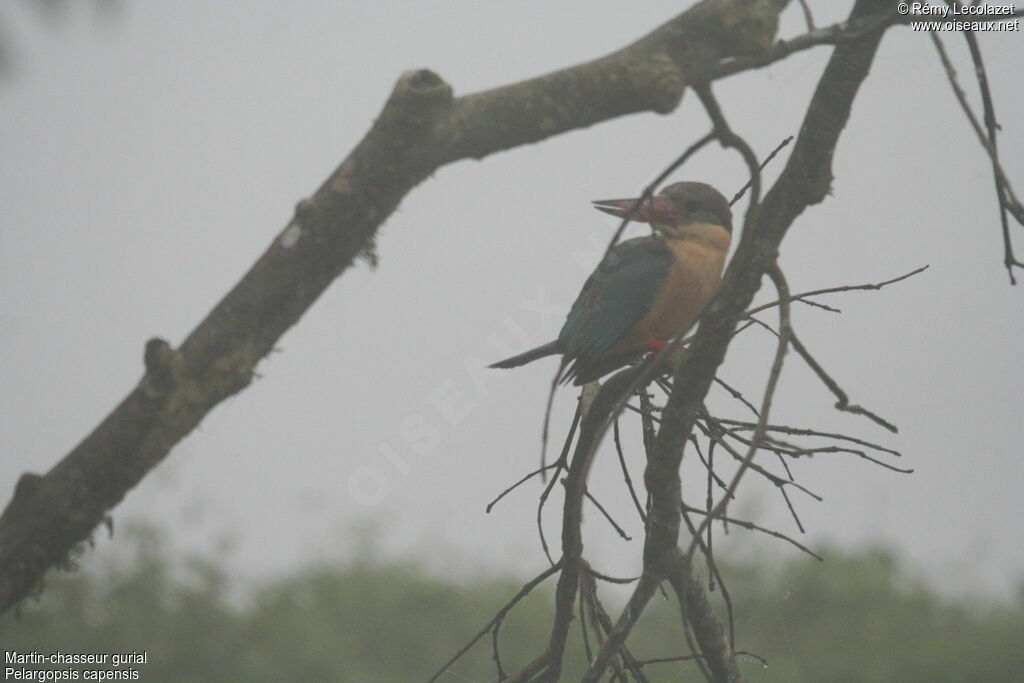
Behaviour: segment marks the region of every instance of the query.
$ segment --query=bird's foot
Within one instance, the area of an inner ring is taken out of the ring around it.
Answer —
[[[654,353],[660,352],[670,345],[672,342],[656,338],[646,338],[643,343],[643,347],[648,351]],[[686,346],[676,342],[675,348],[686,350]]]
[[[646,349],[653,352],[659,352],[669,345],[668,341],[651,337],[644,340],[643,344]]]

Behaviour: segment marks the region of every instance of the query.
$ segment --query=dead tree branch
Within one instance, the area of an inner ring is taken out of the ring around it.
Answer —
[[[1011,284],[1015,285],[1014,268],[1024,268],[1024,262],[1020,262],[1014,255],[1006,214],[1010,213],[1020,225],[1024,226],[1024,206],[1017,197],[1007,175],[1003,169],[999,159],[995,135],[996,125],[984,69],[976,43],[972,43],[973,34],[967,31],[968,39],[975,62],[975,69],[982,91],[986,123],[988,134],[983,130],[958,81],[956,71],[941,40],[935,31],[930,31],[929,35],[935,47],[954,94],[959,104],[990,160],[997,191],[1003,231],[1004,251],[1004,265],[1008,272]]]

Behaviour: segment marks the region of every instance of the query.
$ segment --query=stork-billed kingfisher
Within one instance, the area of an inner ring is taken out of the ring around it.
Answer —
[[[642,203],[634,212],[634,218],[651,224],[654,235],[626,240],[613,247],[584,284],[556,340],[489,366],[495,368],[513,368],[550,355],[563,354],[560,381],[572,381],[577,385],[586,384],[634,361],[646,352],[662,349],[671,339],[686,332],[718,289],[731,238],[732,218],[728,201],[712,186],[697,182],[678,182],[666,187],[656,196]],[[596,209],[623,218],[638,200],[631,199],[593,201]]]

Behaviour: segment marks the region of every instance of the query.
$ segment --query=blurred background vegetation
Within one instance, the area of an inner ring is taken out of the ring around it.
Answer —
[[[118,535],[123,554],[117,559],[90,561],[87,569],[51,576],[40,599],[23,605],[20,615],[0,618],[0,642],[6,650],[50,652],[147,652],[148,663],[136,667],[144,681],[291,681],[306,680],[384,682],[425,680],[470,638],[523,583],[522,577],[477,575],[455,579],[420,559],[384,560],[371,549],[366,560],[342,566],[313,565],[291,575],[258,582],[239,595],[218,558],[173,556],[155,529],[140,527]],[[891,550],[869,549],[857,552],[827,551],[825,564],[804,557],[773,565],[721,562],[734,603],[737,646],[767,659],[767,667],[749,657],[740,657],[750,681],[1024,681],[1024,584],[1015,599],[1000,604],[944,598],[916,579]],[[500,634],[506,669],[523,663],[540,650],[549,630],[552,584],[545,584],[510,614]],[[659,600],[630,640],[635,656],[646,659],[684,654],[685,645],[672,601]],[[488,681],[496,679],[488,637],[484,639],[441,680]],[[697,678],[692,663],[653,663],[644,669],[652,681],[683,681]],[[576,620],[565,680],[575,680],[585,663]],[[620,603],[609,596],[605,604],[613,611]]]

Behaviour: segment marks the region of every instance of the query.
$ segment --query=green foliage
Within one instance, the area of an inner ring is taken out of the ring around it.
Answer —
[[[148,663],[138,666],[141,681],[270,681],[315,680],[372,682],[423,680],[456,651],[521,587],[521,581],[505,578],[439,579],[413,560],[395,563],[373,560],[346,567],[316,566],[258,587],[239,600],[230,598],[224,570],[208,559],[174,563],[162,552],[159,536],[150,532],[133,534],[133,557],[100,577],[95,570],[53,577],[41,602],[26,605],[19,620],[10,615],[0,619],[0,642],[8,650],[51,652],[148,652]],[[737,647],[767,658],[769,667],[744,659],[744,673],[753,681],[918,681],[1018,680],[1024,668],[1024,588],[1014,604],[978,607],[944,599],[911,578],[891,553],[876,550],[852,554],[830,552],[826,564],[799,559],[777,567],[738,565],[724,567],[736,614]],[[506,670],[523,664],[542,649],[548,634],[553,583],[546,584],[514,609],[500,633]],[[646,658],[686,654],[675,602],[658,597],[630,640],[635,656]],[[496,679],[487,636],[443,680],[484,681]],[[692,663],[651,664],[644,670],[653,681],[695,680]],[[586,663],[576,620],[566,664],[566,680],[576,679]],[[608,598],[606,605],[614,615],[618,603]]]

